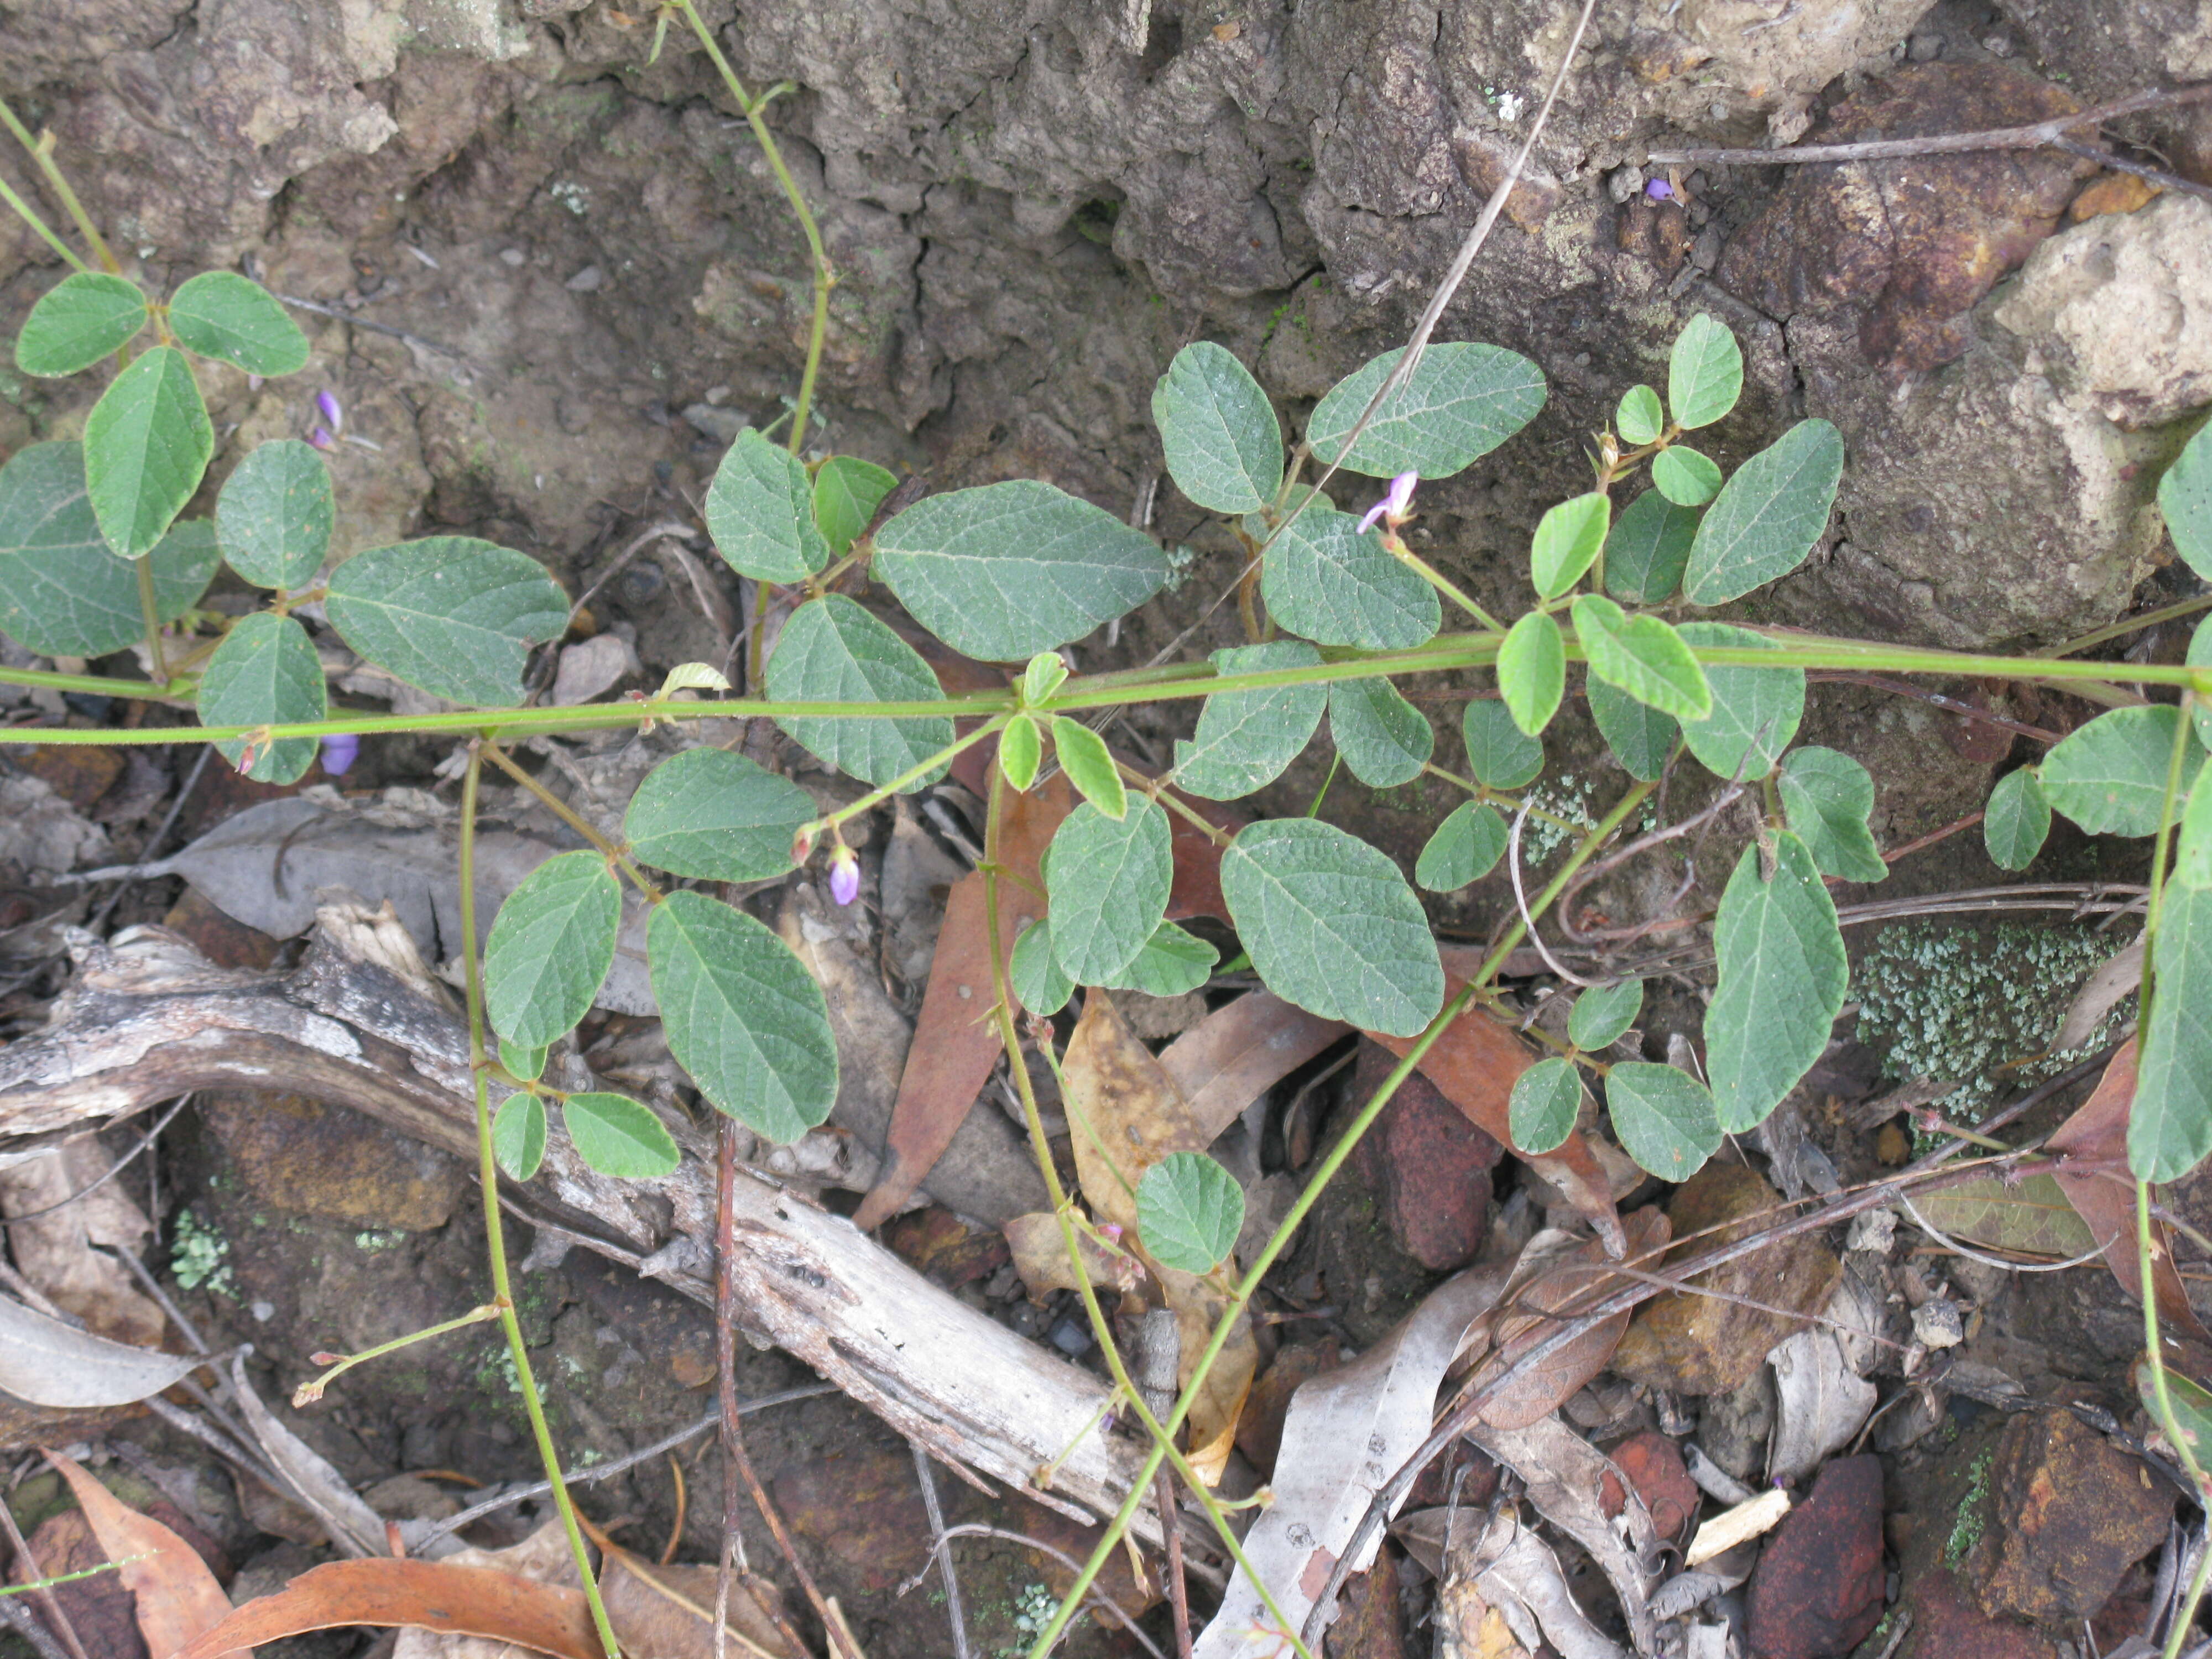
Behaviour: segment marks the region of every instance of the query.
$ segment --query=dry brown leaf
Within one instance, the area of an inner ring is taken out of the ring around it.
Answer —
[[[1209,1144],[1267,1089],[1325,1049],[1353,1028],[1310,1013],[1266,991],[1248,994],[1213,1011],[1160,1053],[1158,1060],[1182,1094],[1195,1123]]]
[[[205,1561],[170,1528],[125,1505],[70,1458],[47,1449],[44,1455],[70,1486],[96,1538],[111,1561],[119,1564],[120,1581],[135,1597],[137,1626],[151,1655],[167,1656],[223,1624],[231,1612],[228,1601]],[[207,1656],[238,1654],[252,1658],[248,1642],[233,1641],[199,1648]]]
[[[2092,970],[2069,1005],[2052,1046],[2053,1051],[2066,1052],[2086,1046],[2114,1007],[2141,986],[2145,952],[2143,940],[2140,937]]]
[[[569,1591],[580,1591],[582,1583],[563,1523],[556,1516],[542,1524],[538,1530],[514,1545],[491,1551],[468,1546],[438,1558],[444,1565],[478,1567]],[[480,1636],[436,1632],[419,1626],[399,1629],[391,1659],[515,1659],[516,1650],[506,1641]]]
[[[311,1631],[360,1625],[409,1627],[495,1639],[562,1659],[605,1659],[582,1591],[556,1587],[507,1573],[448,1563],[386,1558],[325,1564],[294,1578],[283,1590],[246,1604],[175,1655],[175,1659],[214,1659],[246,1644],[263,1643]]]
[[[599,1581],[603,1600],[624,1653],[642,1659],[714,1659],[714,1610],[717,1596],[717,1568],[703,1565],[658,1565],[617,1547],[607,1551]],[[725,1620],[728,1652],[737,1659],[799,1659],[763,1611],[741,1573],[733,1585]],[[773,1585],[759,1580],[771,1599],[781,1595]]]
[[[1597,1242],[1547,1229],[1530,1240],[1515,1265],[1514,1278],[1491,1330],[1492,1353],[1474,1372],[1468,1387],[1479,1386],[1552,1334],[1578,1307],[1596,1301],[1614,1278]],[[1624,1311],[1583,1334],[1530,1370],[1505,1384],[1483,1409],[1483,1420],[1500,1430],[1516,1430],[1548,1415],[1606,1367],[1627,1328],[1632,1314]],[[1644,1257],[1665,1246],[1671,1234],[1668,1218],[1655,1206],[1645,1206],[1624,1218],[1624,1235],[1631,1257]]]
[[[148,1348],[159,1347],[167,1322],[160,1306],[142,1292],[125,1265],[100,1246],[139,1255],[154,1229],[118,1181],[95,1186],[115,1161],[95,1136],[85,1135],[65,1143],[52,1154],[0,1169],[0,1216],[16,1218],[51,1210],[34,1219],[13,1220],[7,1231],[8,1247],[22,1277],[60,1309],[85,1321],[91,1331],[119,1342]]]
[[[1000,1229],[1011,1247],[1015,1269],[1034,1299],[1048,1291],[1079,1288],[1058,1218],[1048,1211],[1017,1216]],[[1078,1246],[1091,1286],[1132,1290],[1142,1275],[1142,1267],[1131,1255],[1114,1255],[1091,1237],[1078,1231]]]

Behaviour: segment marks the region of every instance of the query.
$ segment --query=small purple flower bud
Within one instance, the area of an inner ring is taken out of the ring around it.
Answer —
[[[360,746],[359,734],[343,733],[325,736],[321,741],[323,770],[330,776],[342,776],[356,760]]]
[[[833,856],[830,873],[830,895],[840,907],[851,904],[858,896],[860,878],[857,857],[849,848],[840,846]]]
[[[1674,199],[1675,192],[1670,183],[1664,179],[1654,178],[1647,182],[1644,191],[1647,198],[1654,202],[1662,202]]]
[[[1395,524],[1407,516],[1413,490],[1419,481],[1418,471],[1407,471],[1395,477],[1383,497],[1361,519],[1358,528],[1363,532],[1373,527],[1376,522],[1386,518]]]
[[[319,392],[316,400],[317,406],[331,431],[342,433],[343,423],[343,410],[338,399],[331,390],[325,388]]]
[[[307,440],[317,449],[327,452],[334,449],[336,441],[329,429],[319,424],[313,428]]]

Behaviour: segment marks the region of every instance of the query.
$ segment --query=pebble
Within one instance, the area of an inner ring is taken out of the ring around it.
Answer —
[[[1887,1584],[1883,1553],[1883,1479],[1880,1459],[1870,1455],[1832,1460],[1821,1469],[1808,1497],[1789,1515],[1767,1546],[1751,1579],[1747,1598],[1751,1648],[1762,1659],[1840,1659],[1868,1636],[1881,1616]]]
[[[591,293],[598,291],[604,284],[605,277],[601,268],[594,263],[585,266],[567,280],[564,285],[570,291],[580,293]]]

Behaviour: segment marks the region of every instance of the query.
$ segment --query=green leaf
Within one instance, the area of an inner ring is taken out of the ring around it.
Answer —
[[[1790,572],[1804,559],[1826,528],[1840,477],[1844,450],[1837,428],[1817,417],[1801,422],[1770,447],[1746,461],[1729,478],[1698,526],[1688,558],[1684,592],[1691,602],[1702,607],[1722,605]]]
[[[543,1102],[538,1096],[520,1092],[510,1095],[496,1111],[492,1126],[493,1154],[501,1170],[515,1181],[526,1182],[533,1178],[542,1163],[547,1139],[547,1117]]]
[[[1477,781],[1493,789],[1517,789],[1532,781],[1543,770],[1545,755],[1541,742],[1522,732],[1503,701],[1477,696],[1466,704],[1462,718],[1462,736],[1471,770]]]
[[[78,271],[69,276],[38,300],[21,329],[15,346],[16,366],[26,374],[42,378],[73,374],[117,352],[142,330],[149,315],[145,298],[136,285],[121,277],[100,272]]]
[[[1349,769],[1360,781],[1374,788],[1395,787],[1418,777],[1433,753],[1435,733],[1426,716],[1402,696],[1385,677],[1337,681],[1328,689],[1332,740]]]
[[[2212,582],[2212,422],[2197,430],[2160,481],[2156,497],[2177,552],[2200,579]]]
[[[1026,714],[1016,714],[1002,732],[998,750],[998,763],[1009,785],[1018,793],[1026,793],[1036,779],[1042,763],[1042,735],[1035,720]]]
[[[1067,662],[1056,652],[1041,652],[1033,657],[1024,669],[1018,691],[1024,706],[1034,708],[1049,698],[1066,679],[1068,673]]]
[[[1695,314],[1679,336],[1670,355],[1668,400],[1676,424],[1686,430],[1701,428],[1721,419],[1733,409],[1741,396],[1743,374],[1742,353],[1731,331],[1708,313]]]
[[[1682,507],[1698,508],[1714,499],[1723,487],[1723,474],[1719,465],[1700,452],[1685,446],[1674,445],[1662,451],[1651,459],[1651,477],[1655,489],[1667,500]]]
[[[143,556],[155,545],[198,487],[213,450],[213,430],[204,403],[182,352],[159,345],[143,353],[110,384],[86,419],[83,463],[94,512],[111,550],[125,559]]]
[[[255,726],[306,723],[326,718],[326,688],[320,660],[304,628],[293,617],[260,611],[237,620],[202,671],[196,709],[202,726]],[[256,781],[279,784],[295,782],[313,763],[319,745],[316,738],[290,738],[258,745],[247,776]],[[226,759],[237,765],[247,745],[234,739],[217,745]]]
[[[650,981],[671,1052],[712,1105],[776,1143],[787,1145],[827,1118],[837,1094],[838,1058],[822,990],[790,951],[759,921],[696,891],[672,892],[653,911],[647,933]]]
[[[1059,965],[1053,945],[1049,921],[1039,921],[1024,928],[1016,940],[1009,962],[1009,977],[1013,995],[1030,1013],[1041,1018],[1057,1014],[1073,995],[1075,983]]]
[[[134,567],[112,556],[95,521],[87,490],[82,447],[73,441],[35,443],[17,452],[0,470],[0,630],[38,655],[100,657],[144,636]],[[158,614],[161,621],[173,621],[198,601],[219,563],[213,530],[203,520],[185,520],[177,524],[150,556]]]
[[[1694,1078],[1674,1066],[1632,1060],[1611,1066],[1607,1078],[1607,1107],[1613,1130],[1621,1146],[1640,1167],[1668,1182],[1681,1182],[1697,1171],[1721,1146],[1723,1135],[1713,1095]]]
[[[2003,1175],[1990,1174],[1916,1196],[1916,1206],[1936,1229],[1967,1243],[2063,1260],[2086,1255],[2097,1247],[2097,1237],[2069,1201],[2055,1177],[2046,1174],[2023,1177],[2009,1169]]]
[[[1640,384],[1631,388],[1620,400],[1613,425],[1619,439],[1630,447],[1641,447],[1656,441],[1664,428],[1664,412],[1658,392],[1650,386]]]
[[[1243,1194],[1235,1178],[1223,1166],[1200,1152],[1172,1152],[1146,1170],[1138,1184],[1136,1200],[1139,1236],[1146,1251],[1164,1267],[1193,1274],[1206,1274],[1230,1255],[1242,1227],[1245,1208]]]
[[[1164,586],[1170,570],[1166,553],[1152,539],[1103,509],[1039,481],[1016,480],[928,497],[897,514],[878,532],[872,568],[917,621],[958,652],[985,661],[1025,661],[1037,653],[1078,639],[1150,599]]]
[[[1376,357],[1330,390],[1315,408],[1308,426],[1308,440],[1321,461],[1370,477],[1389,478],[1410,470],[1430,480],[1451,477],[1513,436],[1540,411],[1547,387],[1540,370],[1527,358],[1493,345],[1457,343],[1431,345],[1401,390],[1381,408],[1346,453],[1344,440],[1400,359],[1397,349]]]
[[[1061,967],[1079,984],[1104,984],[1127,969],[1163,920],[1174,874],[1166,811],[1152,801],[1139,798],[1121,821],[1108,817],[1086,801],[1063,820],[1053,838],[1045,874],[1054,950]]]
[[[1323,645],[1380,649],[1411,648],[1432,638],[1442,623],[1441,605],[1435,588],[1411,568],[1385,550],[1378,533],[1359,531],[1356,519],[1316,503],[1277,533],[1262,557],[1261,592],[1271,614],[1284,629]]]
[[[1680,726],[1674,718],[1631,698],[1626,692],[1594,675],[1587,679],[1585,690],[1593,719],[1614,757],[1632,776],[1641,781],[1654,781],[1662,775],[1666,763],[1680,737]]]
[[[500,907],[484,948],[483,981],[486,1018],[497,1034],[525,1048],[544,1048],[576,1027],[587,1012],[612,963],[621,921],[621,890],[601,853],[582,850],[556,854],[530,873]]]
[[[832,594],[799,606],[788,618],[765,669],[768,696],[776,701],[906,702],[937,700],[944,695],[935,677],[918,652],[878,618],[847,597]],[[875,785],[884,786],[954,741],[952,720],[932,716],[902,720],[783,718],[777,723],[790,736],[825,763]],[[906,787],[909,793],[945,775],[941,768]]]
[[[2191,667],[2212,669],[2212,617],[2209,617],[2197,626],[2185,661]],[[2193,714],[2195,729],[2200,745],[2212,750],[2212,696],[2199,696]]]
[[[678,754],[656,766],[639,785],[624,815],[623,833],[637,860],[678,876],[732,882],[770,879],[792,869],[794,834],[818,814],[813,799],[799,786],[735,752],[701,746]]]
[[[1210,342],[1198,342],[1180,349],[1152,394],[1152,413],[1161,434],[1168,471],[1185,495],[1195,504],[1218,513],[1237,514],[1261,511],[1273,498],[1283,480],[1284,450],[1279,424],[1262,389],[1238,360],[1224,347]]]
[[[1569,1014],[1568,1040],[1583,1051],[1595,1054],[1612,1045],[1629,1030],[1642,1011],[1645,989],[1641,979],[1629,979],[1607,986],[1592,988],[1581,993]]]
[[[2154,994],[2142,1036],[2136,1089],[2129,1117],[2128,1152],[2130,1169],[2138,1180],[2163,1183],[2180,1179],[2212,1152],[2212,890],[2190,890],[2175,885],[2166,890],[2154,951]]]
[[[599,1173],[620,1178],[655,1178],[672,1173],[681,1163],[680,1151],[664,1124],[643,1104],[619,1094],[593,1091],[568,1095],[563,1103],[563,1120],[576,1153],[584,1164]]]
[[[2179,1435],[2200,1468],[2212,1449],[2212,1394],[2168,1364],[2165,1366],[2167,1385],[2166,1395]],[[2145,1357],[2139,1357],[2131,1368],[2144,1413],[2154,1422],[2161,1422],[2155,1379]]]
[[[1109,818],[1120,819],[1127,811],[1127,790],[1103,738],[1079,721],[1063,715],[1054,715],[1052,721],[1054,744],[1060,765],[1083,798]]]
[[[1722,897],[1715,928],[1719,981],[1705,1020],[1709,1069],[1722,1127],[1735,1133],[1761,1123],[1824,1052],[1846,993],[1847,961],[1834,907],[1804,842],[1787,830],[1774,833],[1776,869],[1771,880],[1762,875],[1760,849],[1747,848]]]
[[[1674,598],[1680,586],[1701,517],[1697,509],[1677,506],[1655,489],[1642,495],[1617,517],[1605,544],[1605,584],[1607,592],[1624,604],[1661,605]]]
[[[325,611],[335,630],[361,655],[420,690],[465,704],[508,708],[523,700],[522,676],[532,645],[559,638],[568,624],[567,598],[537,560],[521,552],[472,538],[449,535],[365,550],[339,564],[330,579]]]
[[[1171,922],[1162,921],[1126,969],[1108,982],[1111,988],[1133,990],[1153,997],[1175,997],[1197,989],[1207,981],[1219,957],[1215,947]]]
[[[1683,721],[1683,733],[1691,752],[1708,769],[1723,778],[1747,781],[1768,775],[1795,737],[1803,715],[1807,683],[1803,670],[1788,667],[1771,669],[1711,665],[1702,665],[1713,702],[1713,714],[1701,721]],[[1774,649],[1765,637],[1729,623],[1686,623],[1676,631],[1692,647]]]
[[[2076,729],[2049,751],[2039,773],[2049,805],[2090,833],[2147,837],[2158,830],[2180,713],[2172,705],[2153,705],[2112,709]],[[2202,747],[2191,744],[2184,756],[2178,812],[2206,757]]]
[[[877,509],[897,484],[897,477],[887,469],[852,456],[833,456],[823,462],[813,476],[812,501],[814,520],[832,556],[842,557],[872,520]]]
[[[1605,543],[1610,525],[1610,498],[1605,493],[1593,491],[1557,504],[1546,511],[1534,533],[1531,557],[1532,579],[1539,595],[1547,599],[1555,599],[1571,590],[1589,569]]]
[[[2200,890],[2212,887],[2212,788],[2200,788],[2193,791],[2186,811],[2183,814],[2174,854],[2173,878],[2187,888]]]
[[[258,284],[230,271],[210,270],[186,280],[168,301],[167,321],[179,343],[191,352],[227,362],[252,374],[270,377],[289,375],[306,368],[310,356],[307,339],[274,295]]]
[[[1176,741],[1174,782],[1178,788],[1205,799],[1224,801],[1249,794],[1276,779],[1302,751],[1316,728],[1328,701],[1328,686],[1314,683],[1250,691],[1213,694],[1204,700],[1194,738]],[[1217,651],[1210,660],[1225,675],[1316,665],[1322,660],[1313,647],[1303,641],[1283,640],[1267,644]]]
[[[1804,841],[1818,868],[1825,874],[1855,882],[1871,883],[1885,879],[1889,872],[1875,843],[1868,822],[1875,803],[1875,785],[1866,768],[1851,757],[1825,747],[1809,746],[1791,750],[1784,759],[1778,783],[1789,827]]]
[[[1241,940],[1268,989],[1310,1012],[1400,1037],[1418,1035],[1442,1007],[1444,986],[1440,958],[1418,898],[1388,855],[1333,825],[1302,818],[1260,822],[1243,829],[1222,858],[1223,891]]]
[[[1613,599],[1586,593],[1574,599],[1571,614],[1591,674],[1620,688],[1633,699],[1680,720],[1703,720],[1713,712],[1713,694],[1705,672],[1680,635],[1663,619],[1645,614],[1630,617]]]
[[[232,471],[218,497],[214,525],[225,559],[242,578],[258,586],[283,590],[300,586],[316,574],[326,552],[336,518],[329,469],[316,449],[297,440],[279,440],[258,444]]]
[[[1437,892],[1454,892],[1490,872],[1503,855],[1510,836],[1500,813],[1489,804],[1470,800],[1461,804],[1438,826],[1416,860],[1415,881],[1425,890]]]
[[[1564,641],[1558,623],[1547,614],[1531,611],[1512,625],[1499,649],[1495,666],[1503,700],[1515,723],[1530,738],[1539,736],[1553,716],[1564,696],[1565,660]]]
[[[830,544],[815,519],[814,489],[799,459],[750,428],[741,430],[717,467],[703,507],[708,530],[722,558],[733,569],[758,581],[797,584],[825,568],[831,555]]]
[[[1582,1082],[1571,1060],[1554,1055],[1531,1065],[1514,1082],[1509,1100],[1509,1132],[1514,1151],[1524,1155],[1541,1155],[1564,1144],[1576,1127],[1583,1092]]]
[[[2008,871],[2025,871],[2040,851],[2051,830],[2051,813],[2048,799],[2033,769],[2023,767],[2001,778],[1992,790],[1984,812],[1984,844],[1993,862]]]
[[[495,1038],[500,1063],[512,1076],[525,1081],[534,1081],[542,1076],[548,1052],[545,1047],[525,1048],[512,1043],[503,1037]]]

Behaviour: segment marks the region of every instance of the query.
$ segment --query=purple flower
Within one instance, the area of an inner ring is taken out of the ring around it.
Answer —
[[[344,733],[325,736],[321,740],[323,769],[326,775],[333,777],[342,775],[349,769],[357,757],[360,744],[359,734]]]
[[[307,441],[317,449],[328,452],[335,448],[335,439],[329,429],[319,424],[313,428]]]
[[[858,895],[860,878],[857,857],[849,848],[840,845],[833,855],[830,874],[830,895],[839,906],[851,905]]]
[[[1648,181],[1644,191],[1649,199],[1656,203],[1674,199],[1675,193],[1670,183],[1664,179],[1654,178]]]
[[[343,424],[343,409],[338,400],[331,390],[325,388],[319,392],[316,400],[317,406],[331,432],[342,432]]]
[[[1419,481],[1418,471],[1407,471],[1395,477],[1383,497],[1363,516],[1357,528],[1363,532],[1370,529],[1380,520],[1388,518],[1393,525],[1407,516],[1413,489]]]

